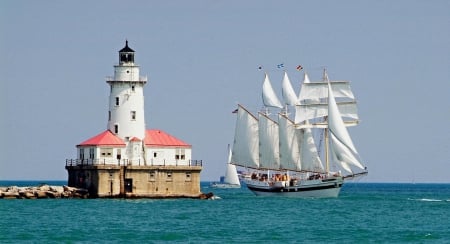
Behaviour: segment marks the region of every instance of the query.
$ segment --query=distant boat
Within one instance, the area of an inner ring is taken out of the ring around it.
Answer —
[[[325,69],[323,79],[319,82],[310,82],[306,72],[298,99],[295,93],[285,71],[284,75],[282,89],[285,107],[281,103],[276,96],[267,74],[264,79],[262,97],[265,108],[255,116],[242,106],[238,104],[237,117],[231,163],[254,171],[249,178],[245,178],[246,185],[255,195],[293,197],[337,197],[346,178],[367,174],[367,170],[363,165],[350,137],[346,127],[355,125],[359,122],[356,110],[356,101],[347,81],[330,81]],[[287,111],[288,106],[295,106],[295,121],[291,120]],[[270,116],[269,107],[281,110],[273,120]],[[319,144],[315,142],[313,131],[318,134]],[[344,176],[341,171],[348,172]]]
[[[240,182],[236,168],[236,166],[230,163],[231,157],[231,149],[229,145],[228,148],[228,160],[226,165],[226,169],[225,176],[222,178],[220,182],[213,182],[210,187],[219,188],[239,188],[241,187]]]

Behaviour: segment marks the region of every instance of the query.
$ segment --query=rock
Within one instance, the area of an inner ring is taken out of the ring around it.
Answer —
[[[198,197],[201,199],[210,199],[215,195],[211,192],[207,193],[203,193]]]
[[[43,191],[49,191],[50,190],[50,186],[45,184],[46,185],[42,185],[38,187],[38,190]]]
[[[56,192],[60,194],[64,192],[64,187],[62,186],[50,186],[50,191]]]
[[[16,198],[20,198],[20,196],[18,192],[16,191],[8,191],[3,193],[3,198],[10,199]]]
[[[34,194],[36,198],[48,198],[46,192],[38,190],[38,192],[37,190]]]

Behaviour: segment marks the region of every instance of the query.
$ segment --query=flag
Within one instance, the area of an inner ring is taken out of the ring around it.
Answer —
[[[303,69],[304,68],[300,65],[299,65],[295,68],[299,71]]]
[[[232,111],[233,114],[238,113],[238,109],[234,109],[236,110]]]
[[[279,65],[278,63],[277,68],[283,68],[284,66],[284,64],[282,63],[280,64]]]

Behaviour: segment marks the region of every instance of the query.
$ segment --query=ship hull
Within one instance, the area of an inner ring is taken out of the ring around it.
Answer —
[[[210,186],[213,188],[220,188],[224,189],[233,188],[241,188],[241,186],[237,184],[233,184],[219,183],[212,183]]]
[[[248,189],[258,196],[292,197],[301,198],[335,198],[339,196],[340,191],[343,184],[343,180],[340,176],[339,178],[311,180],[308,180],[296,182],[281,181],[275,182],[265,181],[251,180],[247,180],[246,183]]]

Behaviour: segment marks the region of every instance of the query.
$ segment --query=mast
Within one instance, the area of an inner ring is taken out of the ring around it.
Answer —
[[[326,167],[326,171],[327,173],[330,172],[329,157],[329,134],[328,125],[327,126],[324,130],[325,136],[325,153]],[[327,76],[326,68],[324,68],[323,73],[323,82],[325,82],[329,83],[328,74]],[[326,115],[325,120],[326,124],[328,124],[328,115],[327,117]],[[329,104],[329,89],[328,91],[328,97],[327,99]]]
[[[329,157],[329,135],[328,131],[329,132],[328,128],[326,128],[324,129],[325,139],[325,155],[326,167],[326,171],[327,173],[330,172]]]

